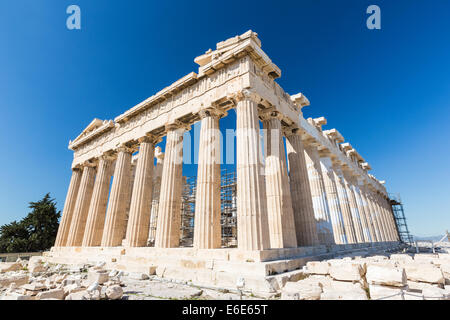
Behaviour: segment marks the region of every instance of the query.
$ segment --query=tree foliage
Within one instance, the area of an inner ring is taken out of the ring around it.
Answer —
[[[47,250],[54,244],[58,230],[60,213],[56,208],[56,200],[51,198],[48,192],[41,201],[35,202],[30,202],[29,207],[31,211],[27,216],[18,222],[14,221],[0,227],[0,252],[4,253],[21,252],[31,252]]]

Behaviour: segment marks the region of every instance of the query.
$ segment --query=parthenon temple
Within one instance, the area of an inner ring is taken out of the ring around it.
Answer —
[[[363,248],[386,248],[398,246],[400,239],[385,184],[369,173],[371,166],[337,129],[325,129],[326,117],[304,119],[302,109],[310,104],[303,93],[287,94],[275,80],[281,76],[281,71],[262,50],[260,40],[255,32],[248,32],[218,43],[215,50],[210,49],[193,60],[199,65],[198,73],[192,72],[112,120],[95,120],[68,146],[74,153],[70,183],[55,244],[45,255],[52,261],[61,263],[104,260],[109,268],[143,271],[167,278],[180,279],[211,285],[234,286],[238,279],[243,279],[246,286],[261,291],[270,290],[267,276],[297,269],[312,259]],[[197,122],[201,123],[195,193],[191,196],[194,207],[189,225],[192,230],[192,242],[183,242],[183,209],[187,204],[183,195],[186,179],[183,175],[183,136]],[[224,204],[221,164],[221,145],[219,120],[227,116],[232,108],[236,114],[236,159],[234,188],[231,197],[231,207]],[[224,216],[230,207],[234,209],[227,217],[236,222],[231,229],[232,242],[224,242]],[[165,141],[164,153],[158,145]]]

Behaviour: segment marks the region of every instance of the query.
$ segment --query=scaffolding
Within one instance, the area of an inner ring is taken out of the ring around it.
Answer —
[[[404,211],[403,205],[399,194],[393,195],[395,194],[389,194],[390,203],[396,224],[397,231],[402,242],[411,244],[414,242],[413,238],[409,232]]]
[[[237,172],[225,169],[221,171],[221,222],[222,244],[223,247],[237,247],[237,221],[236,214],[237,210],[236,203],[236,173]],[[190,247],[193,245],[194,223],[196,188],[196,176],[191,176],[189,177],[183,177],[182,201],[181,208],[180,246],[185,247]]]

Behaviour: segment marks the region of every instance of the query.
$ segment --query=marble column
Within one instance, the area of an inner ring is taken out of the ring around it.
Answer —
[[[131,167],[132,149],[125,146],[122,146],[117,149],[118,154],[115,167],[113,181],[111,188],[109,200],[107,209],[105,225],[101,245],[105,247],[109,247],[120,246],[124,237],[126,229],[126,208],[129,201],[129,195]]]
[[[83,247],[96,246],[100,246],[102,237],[105,219],[107,203],[109,194],[110,184],[112,173],[112,158],[109,156],[101,156],[99,160],[98,167],[91,200],[82,244]]]
[[[94,185],[96,171],[94,165],[90,163],[85,163],[83,166],[83,171],[78,194],[77,199],[75,206],[70,228],[67,241],[67,246],[81,246],[85,229],[86,222]]]
[[[193,247],[201,249],[221,248],[221,198],[220,188],[221,184],[220,165],[220,138],[219,119],[223,115],[219,110],[213,109],[208,109],[200,111],[201,125],[199,144],[198,170],[197,179],[195,206]]]
[[[365,186],[364,189],[365,193],[364,194],[367,202],[367,206],[369,210],[370,214],[370,218],[371,218],[375,234],[375,237],[377,242],[381,242],[383,241],[383,237],[381,232],[377,215],[377,213],[373,204],[372,197],[368,186]]]
[[[166,125],[167,132],[165,154],[161,185],[160,198],[157,221],[157,226],[155,242],[155,247],[166,248],[178,247],[180,243],[181,209],[182,175],[183,145],[183,135],[186,129],[185,125],[179,122]]]
[[[297,247],[297,242],[291,196],[287,169],[286,156],[281,127],[281,121],[277,112],[270,112],[262,115],[264,129],[266,135],[265,144],[266,150],[265,171],[267,206],[269,228],[270,244],[270,248],[282,248]]]
[[[155,147],[156,166],[153,180],[152,203],[150,221],[149,234],[148,243],[154,244],[156,233],[157,220],[159,203],[160,195],[161,181],[163,165],[164,157],[164,153],[162,153],[160,147]]]
[[[376,204],[376,199],[373,191],[369,191],[369,197],[370,203],[375,214],[375,219],[377,223],[379,235],[379,240],[382,242],[387,241],[387,238],[384,226],[378,206]]]
[[[384,202],[388,216],[390,219],[392,224],[393,234],[393,241],[397,241],[401,240],[399,238],[397,223],[396,223],[392,207],[390,203],[390,199],[388,198],[384,198],[385,202]]]
[[[328,204],[321,168],[318,151],[317,147],[312,143],[307,143],[305,146],[305,157],[308,173],[315,216],[319,243],[322,244],[335,244],[334,239],[332,226]]]
[[[286,134],[286,147],[288,156],[289,170],[289,181],[294,217],[295,226],[297,241],[297,246],[314,246],[319,244],[310,187],[306,165],[303,142],[302,142],[300,129],[295,129]]]
[[[82,174],[82,170],[79,168],[72,169],[72,174],[68,190],[66,197],[62,215],[54,247],[66,246],[68,236],[73,215],[73,213],[79,189]]]
[[[345,180],[343,174],[342,167],[337,163],[333,163],[333,171],[337,189],[338,197],[341,209],[344,222],[344,228],[347,240],[349,244],[357,243],[356,233],[354,228],[352,214],[350,206],[349,199],[346,188]]]
[[[261,144],[257,97],[245,90],[235,97],[237,102],[236,110],[237,124],[236,128],[237,186],[237,216],[238,248],[242,250],[264,250],[270,247],[269,229],[268,222],[266,193],[264,177],[264,168],[262,162],[262,149]]]
[[[381,203],[381,198],[378,192],[375,192],[375,199],[376,205],[378,208],[381,218],[382,223],[384,228],[385,236],[385,241],[390,241],[391,239],[391,232],[390,227],[388,219],[387,221],[386,213]]]
[[[149,228],[152,197],[153,169],[154,163],[154,150],[155,138],[147,136],[139,139],[139,149],[132,195],[130,209],[129,218],[127,226],[126,239],[126,245],[132,247],[141,247],[146,246],[148,237]]]
[[[387,241],[394,241],[394,227],[388,211],[386,207],[386,200],[383,195],[379,194],[378,195],[378,203],[383,214],[383,215],[387,229],[388,237]]]
[[[358,179],[357,177],[352,179],[352,188],[354,192],[357,206],[359,211],[363,230],[364,241],[368,243],[372,242],[372,238],[370,232],[370,228],[369,226],[371,222],[369,212],[366,212],[363,202],[359,185]]]
[[[336,183],[334,176],[332,165],[332,161],[328,156],[324,156],[320,158],[320,161],[322,173],[330,214],[333,230],[334,239],[336,244],[347,244],[348,242],[345,231],[344,227],[344,223],[342,211],[339,201]]]
[[[358,179],[358,183],[360,190],[362,205],[364,209],[368,223],[371,240],[373,242],[377,242],[378,240],[378,234],[376,230],[377,226],[373,213],[371,207],[370,209],[369,201],[367,198],[367,193],[366,188],[367,188],[363,179]]]
[[[351,213],[352,211],[352,217],[356,238],[357,243],[363,243],[364,239],[362,223],[360,213],[357,206],[355,194],[353,190],[351,176],[349,173],[344,171],[344,181],[346,190],[348,197]]]

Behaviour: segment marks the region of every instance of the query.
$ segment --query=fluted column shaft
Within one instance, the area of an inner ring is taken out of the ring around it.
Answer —
[[[347,244],[348,242],[345,232],[343,216],[341,207],[339,201],[337,189],[332,167],[332,160],[328,157],[321,157],[320,160],[321,167],[324,183],[330,214],[333,230],[334,239],[337,244]]]
[[[352,179],[352,188],[355,195],[355,198],[359,213],[360,213],[361,222],[363,230],[364,242],[368,242],[368,243],[372,242],[372,237],[371,239],[369,224],[370,224],[370,220],[368,212],[367,213],[363,204],[361,193],[361,191],[358,184],[357,179]]]
[[[294,217],[295,227],[298,246],[313,246],[318,244],[319,242],[318,238],[311,193],[305,159],[303,142],[302,142],[300,134],[294,133],[286,136],[286,143],[289,165],[289,180]]]
[[[238,248],[242,250],[263,250],[270,248],[270,243],[267,210],[267,204],[263,165],[262,164],[262,153],[257,104],[251,97],[251,93],[243,92],[237,96],[236,116],[237,118],[236,133],[237,183],[237,218]]]
[[[373,223],[376,236],[377,242],[382,242],[383,240],[383,235],[381,230],[381,226],[379,224],[379,220],[377,216],[377,212],[374,206],[372,196],[370,191],[368,187],[366,187],[365,190],[365,194],[368,205],[368,207],[370,211],[371,219]]]
[[[270,244],[270,248],[282,248],[297,247],[297,242],[291,196],[287,171],[287,166],[280,120],[275,113],[264,116],[263,125],[266,135],[265,144],[267,152],[265,162],[266,189]]]
[[[384,211],[380,203],[380,197],[377,191],[374,193],[375,197],[375,203],[378,209],[378,211],[380,215],[380,220],[382,221],[382,225],[384,230],[385,237],[385,241],[390,241],[390,232],[388,222]]]
[[[95,179],[95,168],[90,165],[84,166],[77,199],[75,206],[70,229],[67,241],[67,246],[80,246],[82,243],[88,213],[93,190],[94,183]]]
[[[104,230],[101,245],[107,247],[120,246],[124,237],[126,229],[126,208],[129,201],[129,196],[132,150],[126,147],[120,147],[118,150],[118,154],[115,167],[113,180],[108,205]]]
[[[397,226],[394,215],[392,207],[389,199],[383,198],[385,200],[384,202],[388,216],[392,224],[393,234],[393,241],[399,241],[398,227]]]
[[[141,247],[146,246],[148,237],[150,218],[152,195],[153,172],[154,160],[154,141],[147,137],[139,139],[140,144],[133,188],[133,192],[131,198],[131,203],[126,235],[126,245],[132,247]]]
[[[193,244],[194,248],[204,249],[221,248],[221,227],[220,220],[221,216],[220,169],[220,144],[219,113],[215,110],[206,110],[201,113],[201,125],[199,147],[198,169],[196,191],[195,210],[194,233]]]
[[[374,221],[374,216],[369,204],[369,200],[367,198],[367,194],[366,187],[363,180],[359,180],[358,183],[360,187],[360,193],[362,204],[363,207],[365,212],[368,223],[371,240],[372,242],[376,242],[380,240],[378,240],[378,235],[376,231],[376,227],[377,225],[375,219]]]
[[[330,210],[331,223],[333,228],[334,241],[338,244],[347,244],[348,242],[347,238],[345,234],[344,223],[344,219],[342,215],[342,211],[341,207],[339,203],[339,199],[337,191],[336,182],[334,178],[333,169],[333,163],[329,157],[320,157],[320,164],[322,171],[323,180],[325,187],[325,191],[327,194],[328,207]]]
[[[376,204],[376,199],[374,193],[371,191],[369,191],[369,195],[370,203],[375,214],[375,219],[378,225],[379,239],[382,242],[387,241],[387,237],[385,231],[385,229],[378,206]]]
[[[152,202],[150,221],[149,232],[149,236],[148,240],[154,244],[156,234],[157,220],[159,204],[160,196],[161,182],[163,167],[164,157],[164,153],[162,153],[160,147],[155,147],[155,156],[157,160],[153,181]]]
[[[181,209],[182,175],[183,141],[183,136],[185,129],[175,125],[167,126],[166,146],[161,185],[160,198],[157,221],[157,226],[155,242],[155,247],[164,248],[178,247],[180,243]]]
[[[96,246],[100,246],[101,243],[104,225],[111,178],[112,172],[112,161],[107,157],[100,157],[93,192],[89,208],[85,231],[82,243],[82,247]]]
[[[345,187],[347,192],[351,213],[352,211],[352,217],[356,238],[357,243],[363,243],[364,241],[363,229],[362,224],[361,218],[356,201],[355,193],[354,193],[352,185],[350,175],[344,172],[344,179]]]
[[[305,157],[309,179],[312,199],[316,222],[318,236],[320,244],[335,244],[334,239],[332,226],[327,199],[318,152],[317,147],[311,144],[306,146],[305,147]]]
[[[58,230],[57,236],[55,242],[55,247],[66,246],[68,234],[70,229],[70,226],[77,197],[82,174],[82,171],[78,168],[72,169],[72,174],[68,190],[66,197],[62,215]]]
[[[392,224],[385,206],[384,201],[384,197],[379,194],[377,194],[378,202],[378,204],[382,213],[385,223],[387,231],[387,240],[389,241],[393,241],[393,233]]]
[[[334,164],[333,168],[334,168],[333,172],[335,176],[335,180],[338,194],[339,202],[341,207],[344,224],[344,228],[348,243],[352,244],[353,243],[357,243],[356,233],[354,228],[352,214],[349,201],[342,170],[339,164]]]

